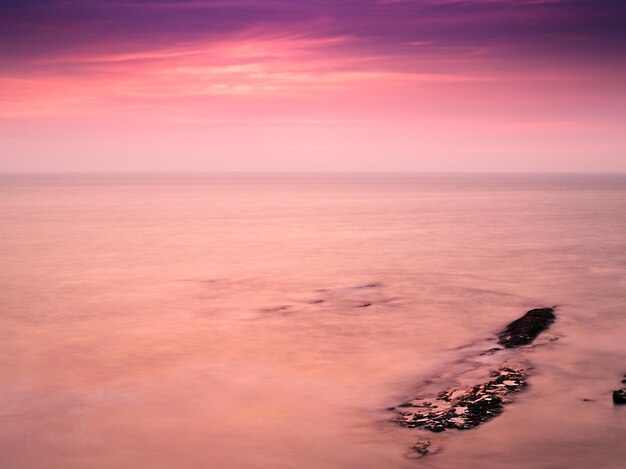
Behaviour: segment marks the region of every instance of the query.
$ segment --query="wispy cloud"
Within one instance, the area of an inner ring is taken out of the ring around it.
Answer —
[[[255,97],[261,99],[331,99],[339,93],[421,95],[424,88],[445,87],[515,86],[519,82],[584,81],[589,75],[604,76],[614,72],[607,67],[588,67],[607,54],[614,64],[611,48],[626,36],[615,29],[615,16],[626,11],[621,4],[611,1],[589,13],[592,4],[585,0],[362,0],[302,2],[285,0],[187,1],[78,0],[70,2],[41,2],[26,0],[0,8],[0,47],[5,53],[0,60],[2,115],[38,115],[96,113],[106,109],[108,103],[148,106],[151,101],[158,103],[196,97]]]

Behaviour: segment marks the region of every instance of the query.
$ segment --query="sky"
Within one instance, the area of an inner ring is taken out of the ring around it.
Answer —
[[[4,0],[0,5],[0,171],[401,171],[626,172],[626,2],[619,0],[65,0]]]

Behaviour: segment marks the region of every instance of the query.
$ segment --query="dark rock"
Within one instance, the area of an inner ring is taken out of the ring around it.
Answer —
[[[612,397],[614,404],[626,404],[626,387],[621,388],[623,389],[613,391],[612,396]],[[622,375],[625,379],[622,379],[621,382],[622,384],[626,384],[626,374]]]
[[[372,305],[371,303],[364,303],[358,306],[359,308],[363,308],[368,307]]]
[[[537,308],[529,311],[523,316],[507,325],[505,329],[498,335],[498,342],[508,348],[514,348],[531,343],[539,334],[549,327],[556,317],[553,308]]]
[[[463,430],[472,428],[484,422],[501,413],[506,400],[502,398],[508,394],[520,391],[526,387],[526,381],[527,373],[524,369],[504,367],[492,373],[492,379],[485,383],[479,384],[465,390],[454,389],[441,392],[434,397],[427,400],[419,398],[411,402],[409,406],[420,409],[413,411],[400,411],[401,415],[397,422],[410,428],[420,428],[435,432],[440,432],[453,428]]]
[[[612,397],[614,404],[620,404],[618,405],[626,404],[626,389],[620,389],[622,390],[617,390],[613,391],[612,396]]]

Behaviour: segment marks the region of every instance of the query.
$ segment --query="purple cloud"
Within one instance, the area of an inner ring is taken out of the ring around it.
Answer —
[[[535,0],[314,0],[304,2],[297,0],[192,0],[188,1],[130,0],[86,0],[64,1],[20,0],[3,2],[0,8],[0,51],[3,69],[19,67],[25,62],[75,51],[122,52],[159,49],[177,44],[209,39],[224,39],[236,34],[285,35],[301,34],[316,37],[350,36],[359,39],[352,44],[339,44],[338,48],[351,48],[354,52],[367,55],[381,54],[407,56],[424,52],[410,46],[419,43],[437,48],[442,55],[470,53],[474,50],[488,48],[520,56],[536,55],[568,58],[598,56],[620,57],[626,45],[626,3],[614,0],[565,0],[559,1]]]

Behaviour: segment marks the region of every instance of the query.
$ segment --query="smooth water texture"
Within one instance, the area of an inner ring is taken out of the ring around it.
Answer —
[[[609,396],[626,371],[626,176],[518,175],[177,175],[0,175],[0,467],[9,469],[396,468],[622,468],[626,459],[626,407],[614,407]],[[559,305],[557,323],[547,332],[558,339],[527,354],[535,367],[529,386],[500,416],[473,430],[441,434],[443,452],[418,461],[406,458],[410,446],[428,433],[396,427],[385,409],[413,396],[417,384],[438,375],[459,356],[458,348],[487,338],[531,307]]]

